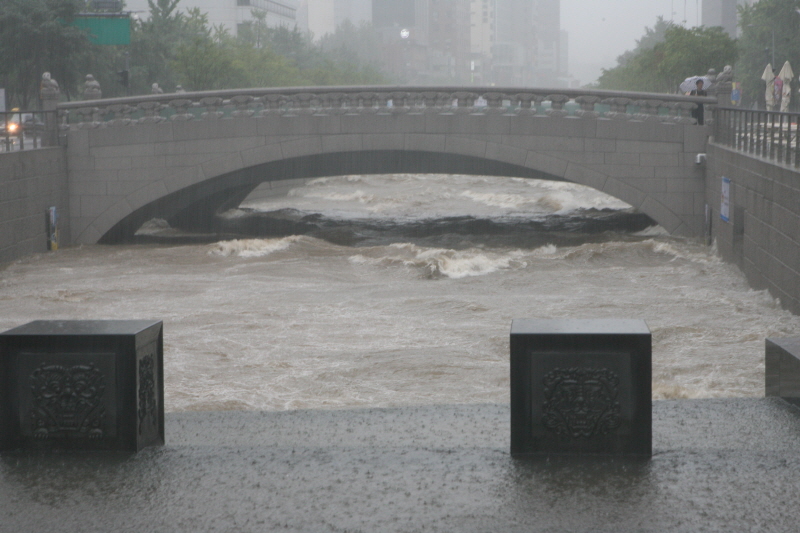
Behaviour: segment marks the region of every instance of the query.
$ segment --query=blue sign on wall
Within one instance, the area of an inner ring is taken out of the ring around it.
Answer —
[[[723,221],[729,222],[730,194],[730,179],[723,176],[722,179],[721,204],[720,211],[720,216]]]

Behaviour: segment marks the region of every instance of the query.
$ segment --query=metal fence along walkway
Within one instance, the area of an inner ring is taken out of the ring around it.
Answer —
[[[718,144],[773,161],[795,167],[800,167],[800,152],[797,141],[800,128],[800,113],[787,113],[723,107],[715,110],[714,141]]]

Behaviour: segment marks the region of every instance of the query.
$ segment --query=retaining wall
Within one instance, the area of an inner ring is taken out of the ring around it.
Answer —
[[[46,210],[52,206],[58,207],[60,243],[66,244],[70,242],[69,207],[67,176],[66,151],[64,147],[47,148],[0,154],[0,264],[12,261],[33,253],[45,252],[47,248]]]
[[[706,178],[706,200],[711,212],[707,219],[707,231],[716,241],[722,257],[737,264],[746,275],[751,286],[756,289],[768,289],[772,295],[780,299],[782,306],[800,315],[800,172],[788,166],[749,155],[709,142]],[[721,218],[723,177],[730,179],[727,222]]]

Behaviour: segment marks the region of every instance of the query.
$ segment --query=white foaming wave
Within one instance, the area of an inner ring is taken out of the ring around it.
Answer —
[[[613,209],[617,210],[630,208],[630,205],[618,199],[582,185],[568,182],[560,182],[520,178],[513,178],[512,181],[520,183],[527,182],[532,191],[520,193],[485,193],[467,190],[460,195],[491,207],[497,207],[507,209],[523,209],[530,210],[532,206],[551,213],[566,214],[583,209]]]
[[[540,202],[543,206],[551,205],[560,214],[566,214],[581,209],[624,209],[632,207],[621,200],[586,186],[570,182],[515,178],[514,180],[525,180],[533,188],[538,189],[543,196]],[[547,194],[543,191],[552,191]]]
[[[300,235],[296,235],[278,239],[246,239],[226,241],[222,241],[209,245],[209,254],[223,256],[223,257],[236,256],[246,258],[259,257],[263,257],[275,252],[286,249],[304,237]]]
[[[682,252],[674,243],[667,241],[661,241],[650,239],[641,242],[651,245],[654,252],[668,254],[673,256],[677,259],[681,259],[700,264],[723,264],[722,259],[714,253],[709,253],[709,249],[701,248],[694,252],[692,247],[686,247]]]
[[[525,178],[512,178],[513,181],[526,184],[532,187],[551,190],[570,191],[581,191],[589,189],[586,186],[571,182],[565,181],[558,181],[544,180]]]
[[[251,211],[238,208],[229,209],[217,215],[221,218],[228,220],[232,220],[249,216],[251,213]]]
[[[314,191],[305,191],[303,196],[309,198],[317,198],[323,200],[342,202],[357,202],[363,204],[367,204],[375,201],[375,195],[367,194],[360,190],[357,190],[351,193],[347,193]]]
[[[648,239],[634,242],[614,241],[595,243],[586,243],[575,247],[562,249],[557,253],[552,254],[550,258],[572,260],[592,260],[604,258],[610,259],[619,256],[631,256],[653,254],[661,254],[672,257],[670,261],[681,260],[704,265],[714,265],[723,263],[720,258],[704,248],[694,251],[690,248],[680,246],[674,242],[667,240]]]
[[[652,237],[663,236],[668,236],[669,234],[662,226],[658,225],[654,225],[648,227],[641,231],[634,233],[634,235],[639,236],[647,237],[648,236]]]
[[[490,192],[484,193],[477,192],[470,190],[461,192],[460,196],[470,199],[478,203],[493,207],[497,207],[507,209],[520,209],[526,206],[539,203],[539,199],[534,197],[528,197],[516,194],[506,193],[494,193]]]
[[[503,269],[516,268],[525,268],[527,263],[519,259],[525,254],[518,250],[505,253],[496,253],[478,249],[458,250],[435,248],[424,248],[408,243],[397,243],[384,247],[371,249],[377,256],[369,256],[362,253],[348,258],[352,264],[368,264],[386,266],[401,264],[405,266],[422,270],[428,278],[445,277],[453,279],[486,275]]]
[[[154,218],[144,223],[136,232],[136,235],[152,235],[172,229],[168,222],[166,220],[159,218]]]
[[[563,191],[542,197],[554,196],[558,202],[557,206],[554,210],[559,214],[568,214],[579,210],[594,209],[602,210],[603,209],[622,210],[632,208],[629,204],[615,198],[605,195],[601,195],[596,192],[579,194],[573,194]]]
[[[353,175],[345,175],[343,176],[335,176],[315,178],[306,183],[305,187],[322,186],[330,185],[332,183],[336,183],[342,181],[353,183],[363,182],[371,176]]]
[[[667,243],[662,243],[649,239],[644,241],[634,242],[613,241],[597,243],[587,243],[564,250],[561,258],[569,260],[588,260],[606,257],[607,258],[634,253],[638,251],[661,253],[672,255],[677,257],[677,251]]]
[[[551,244],[547,244],[533,250],[532,255],[539,257],[546,256],[555,256],[559,251],[556,245]]]

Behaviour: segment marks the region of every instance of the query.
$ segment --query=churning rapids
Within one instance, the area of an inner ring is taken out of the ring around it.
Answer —
[[[0,269],[1,328],[6,329],[37,319],[160,319],[165,322],[165,403],[168,411],[246,409],[269,410],[508,401],[508,341],[511,319],[532,317],[643,318],[653,333],[653,388],[655,398],[689,398],[763,395],[765,337],[798,335],[800,318],[783,310],[766,292],[749,289],[741,273],[698,242],[669,237],[622,202],[574,184],[476,176],[384,175],[317,179],[273,199],[254,195],[220,222],[228,233],[238,231],[241,238],[191,244],[168,242],[179,233],[154,220],[139,232],[161,242],[108,246],[83,246],[25,258]]]

